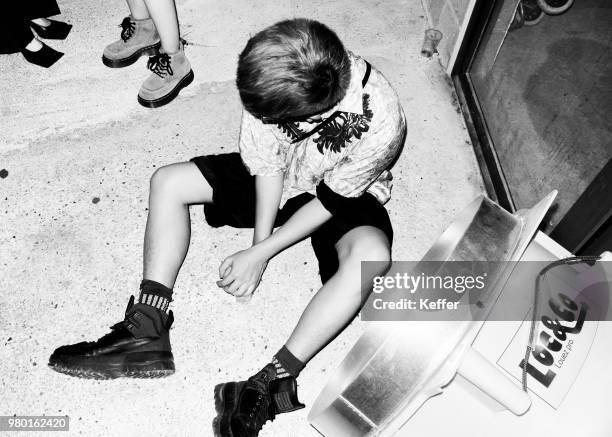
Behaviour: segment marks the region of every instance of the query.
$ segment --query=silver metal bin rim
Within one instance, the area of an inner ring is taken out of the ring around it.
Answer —
[[[449,383],[455,375],[464,352],[471,345],[483,323],[482,321],[450,322],[372,322],[344,359],[316,400],[307,419],[324,436],[333,437],[392,436],[428,398],[441,392],[441,388]],[[462,211],[425,255],[422,260],[452,261],[463,260],[519,261],[557,194],[554,190],[532,208],[511,214],[484,196],[479,196]],[[497,293],[501,291],[511,271],[499,271]]]

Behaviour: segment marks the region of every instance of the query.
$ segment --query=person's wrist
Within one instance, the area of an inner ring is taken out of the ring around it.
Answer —
[[[259,244],[266,239],[264,238],[253,238],[252,245],[253,246],[255,246]]]
[[[263,232],[265,233],[259,232],[254,232],[253,236],[253,240],[252,245],[254,246],[260,243],[266,239],[271,235],[271,232]]]
[[[260,262],[265,263],[267,263],[271,257],[268,253],[263,242],[259,242],[259,243],[253,245],[249,250],[254,257]]]

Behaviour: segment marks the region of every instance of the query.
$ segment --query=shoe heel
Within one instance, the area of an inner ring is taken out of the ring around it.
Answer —
[[[192,70],[190,70],[190,71],[181,84],[181,88],[185,88],[186,87],[192,83],[194,79],[194,74]]]
[[[215,386],[214,391],[215,409],[218,414],[221,414],[223,411],[224,400],[223,399],[223,388],[225,384],[219,384]]]
[[[234,437],[229,422],[230,416],[234,407],[235,399],[235,391],[233,383],[223,383],[215,386],[214,390],[215,408],[217,414],[212,423],[214,437]],[[225,398],[225,392],[226,388],[229,388],[229,398]]]

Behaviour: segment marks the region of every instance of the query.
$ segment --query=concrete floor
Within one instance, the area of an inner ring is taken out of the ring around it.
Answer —
[[[153,381],[125,380],[99,382],[75,379],[52,372],[45,366],[49,355],[57,345],[94,339],[107,332],[108,326],[120,319],[129,294],[136,292],[141,273],[142,236],[146,218],[148,178],[156,167],[202,154],[236,150],[241,105],[233,84],[236,56],[252,32],[285,17],[308,16],[321,20],[335,29],[350,49],[364,56],[388,76],[402,98],[409,125],[406,147],[396,167],[394,195],[388,206],[395,229],[394,259],[418,260],[458,211],[483,189],[475,158],[449,82],[436,59],[423,59],[419,55],[423,32],[427,25],[420,1],[333,1],[246,0],[229,2],[179,0],[177,7],[197,81],[167,107],[148,111],[136,103],[137,88],[147,76],[144,59],[122,71],[105,68],[100,61],[102,46],[118,36],[118,24],[127,11],[122,1],[60,0],[64,18],[75,26],[66,42],[53,42],[53,46],[68,54],[49,71],[28,65],[20,55],[0,56],[0,91],[2,122],[0,149],[1,191],[0,262],[0,415],[70,415],[70,435],[103,436],[185,436],[210,435],[214,409],[211,392],[216,383],[246,377],[263,366],[284,341],[319,284],[309,242],[299,244],[272,260],[259,291],[249,305],[237,304],[214,286],[215,272],[220,259],[250,244],[251,231],[207,228],[200,206],[192,208],[193,244],[175,288],[173,344],[178,373],[166,379]],[[307,412],[332,371],[364,327],[357,321],[310,363],[300,378],[300,396],[308,409],[280,417],[263,429],[262,436],[316,436],[306,421]]]

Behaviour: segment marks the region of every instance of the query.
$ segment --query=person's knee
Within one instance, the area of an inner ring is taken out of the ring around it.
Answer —
[[[212,202],[212,189],[196,165],[191,162],[181,162],[158,168],[153,174],[150,179],[150,190],[149,199],[154,201],[159,200],[165,202],[172,202],[176,204],[188,205]]]
[[[150,194],[153,196],[171,196],[176,195],[180,192],[179,187],[179,176],[176,168],[172,165],[168,165],[157,169],[152,175],[150,181]]]
[[[362,232],[347,244],[342,245],[339,249],[338,253],[340,264],[359,264],[363,261],[377,261],[377,270],[385,271],[389,268],[391,261],[391,252],[387,238],[383,232],[378,229],[373,229],[365,232]]]
[[[374,273],[377,275],[385,273],[391,267],[391,252],[388,243],[379,239],[371,240],[358,249],[360,250],[356,256],[359,260],[359,262],[366,261],[376,262],[373,269]]]

